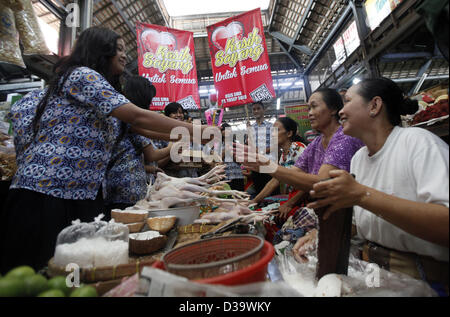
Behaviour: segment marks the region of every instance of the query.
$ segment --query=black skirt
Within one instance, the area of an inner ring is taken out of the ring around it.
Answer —
[[[54,254],[58,233],[78,218],[82,222],[91,222],[101,213],[105,214],[104,220],[110,220],[110,214],[106,214],[101,189],[95,200],[66,200],[24,189],[10,189],[0,219],[0,266],[1,274],[7,273],[10,269],[22,265],[29,265],[37,271],[47,266],[49,260]]]

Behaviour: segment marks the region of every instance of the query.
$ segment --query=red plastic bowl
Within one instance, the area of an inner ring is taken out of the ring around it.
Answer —
[[[267,272],[267,268],[268,264],[272,259],[275,253],[274,248],[269,242],[265,241],[261,251],[261,257],[258,261],[251,265],[243,269],[230,273],[218,276],[212,278],[192,280],[199,283],[227,285],[227,286],[253,283],[265,281]],[[163,261],[157,261],[151,266],[159,269],[165,270],[165,267]]]

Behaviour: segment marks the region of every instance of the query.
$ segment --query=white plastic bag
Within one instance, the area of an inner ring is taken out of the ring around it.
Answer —
[[[235,286],[227,286],[197,283],[180,276],[175,275],[162,270],[150,267],[144,267],[141,273],[138,290],[136,291],[135,296],[156,297],[248,297],[295,297],[302,296],[285,282],[264,282],[247,284]]]
[[[102,219],[104,218],[104,214],[100,214],[99,216],[95,217],[93,222],[89,223],[95,226],[95,232],[97,232],[109,223],[100,219]]]
[[[72,221],[72,225],[65,228],[58,234],[57,241],[57,245],[62,244],[73,243],[84,238],[90,238],[94,236],[95,232],[95,226],[91,224],[86,223],[82,223],[79,219]]]
[[[319,296],[368,297],[383,297],[387,296],[404,297],[428,297],[437,295],[433,289],[426,283],[403,274],[393,273],[380,268],[375,264],[370,263],[357,259],[351,253],[349,260],[348,275],[329,274],[324,276],[317,282],[315,275],[317,263],[317,259],[316,255],[312,254],[308,256],[308,262],[304,263],[299,263],[289,254],[279,254],[276,257],[279,269],[285,281],[304,296],[309,297]]]
[[[129,227],[121,223],[116,223],[114,219],[111,219],[107,224],[98,230],[95,234],[96,237],[102,237],[109,241],[113,241],[120,240],[128,243],[129,239]]]
[[[96,217],[94,222],[88,223],[83,223],[79,220],[73,221],[71,226],[65,228],[58,235],[54,258],[54,262],[57,266],[64,267],[70,263],[76,263],[80,268],[106,267],[129,263],[129,259],[128,255],[129,251],[128,240],[128,227],[112,221],[108,223],[101,220],[102,216]]]

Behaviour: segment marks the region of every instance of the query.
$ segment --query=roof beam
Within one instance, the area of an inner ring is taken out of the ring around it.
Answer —
[[[423,64],[419,70],[416,75],[417,78],[420,78],[417,84],[413,86],[409,93],[410,96],[417,93],[425,80],[427,76],[426,72],[427,72],[433,61],[434,60],[430,59]]]
[[[310,0],[307,5],[304,13],[299,23],[297,30],[294,35],[293,39],[292,44],[289,45],[288,52],[289,52],[292,50],[293,46],[303,27],[306,22],[308,16],[313,6],[314,2],[314,0]],[[310,54],[306,54],[309,55],[311,55],[311,51]]]
[[[165,25],[163,26],[170,27],[170,25],[169,21],[167,21],[166,17],[163,11],[160,3],[159,0],[155,0],[155,2],[158,8],[161,15],[162,16],[165,23]],[[169,18],[170,20],[170,17]]]
[[[67,13],[68,13],[67,9],[58,1],[58,4],[59,6],[56,5],[52,2],[48,0],[39,0],[40,3],[45,7],[52,13],[61,20],[65,18]]]
[[[318,49],[313,57],[309,62],[309,63],[306,68],[305,73],[309,73],[309,72],[314,65],[316,61],[320,56],[325,49],[332,45],[330,42],[336,35],[341,29],[348,18],[352,12],[352,6],[349,4],[344,10],[342,14],[336,23],[334,23],[334,26],[325,39],[319,49]]]
[[[280,75],[272,74],[272,79],[275,80],[280,80],[294,78],[300,79],[299,80],[303,78],[303,74],[297,73],[291,73],[287,74],[284,74]],[[208,80],[210,81],[199,81],[198,84],[199,88],[201,86],[214,85],[214,81],[212,80]]]
[[[291,61],[299,71],[303,71],[302,67],[301,66],[298,62],[288,51],[284,46],[284,44],[280,42],[276,37],[275,39],[278,43],[280,47],[284,53]]]
[[[268,28],[269,32],[272,28],[272,24],[274,17],[275,12],[278,4],[278,0],[275,0],[274,3],[273,9],[271,15]]]
[[[113,5],[117,10],[119,14],[125,22],[132,33],[136,36],[136,32],[135,28],[128,19],[127,17],[121,8],[118,4],[116,0],[111,0],[111,1]]]
[[[269,32],[270,35],[276,39],[282,42],[291,46],[296,49],[302,53],[307,55],[310,56],[312,55],[312,52],[310,48],[306,46],[302,45],[295,45],[292,39],[285,35],[279,32]]]

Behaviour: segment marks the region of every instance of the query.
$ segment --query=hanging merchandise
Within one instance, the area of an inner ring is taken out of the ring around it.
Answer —
[[[207,122],[208,125],[216,126],[220,126],[220,123],[221,125],[223,119],[223,115],[224,109],[222,108],[211,108],[205,111],[205,115]]]
[[[209,109],[205,111],[205,115],[207,122],[208,125],[215,126],[220,126],[222,122],[224,110],[224,108],[221,108],[217,107],[217,93],[213,93],[209,95],[209,99],[210,105]]]
[[[260,101],[270,100],[275,97],[268,54],[267,51],[260,9],[256,9],[251,11],[232,17],[213,25],[207,27],[210,52],[212,61],[212,68],[214,77],[215,87],[218,93],[219,106],[226,107],[230,107]]]
[[[2,2],[0,2],[0,62],[3,62],[16,65],[25,68],[24,62],[22,58],[19,43],[19,36],[17,32],[15,22],[14,15],[13,11]]]
[[[196,65],[194,55],[194,41],[192,32],[176,30],[160,26],[136,22],[138,50],[138,66],[140,75],[150,80],[156,88],[157,93],[150,106],[150,110],[163,110],[166,105],[171,102],[177,102],[181,104],[184,109],[200,109],[200,99],[198,91],[198,87]]]
[[[33,9],[31,0],[22,0],[23,6],[23,10],[14,10],[14,13],[17,29],[19,33],[20,39],[24,49],[23,54],[25,55],[40,54],[45,55],[51,53],[46,45],[43,34],[40,28],[37,17]]]
[[[23,10],[23,1],[26,1],[24,0],[3,0],[4,5],[5,5],[13,10]]]

